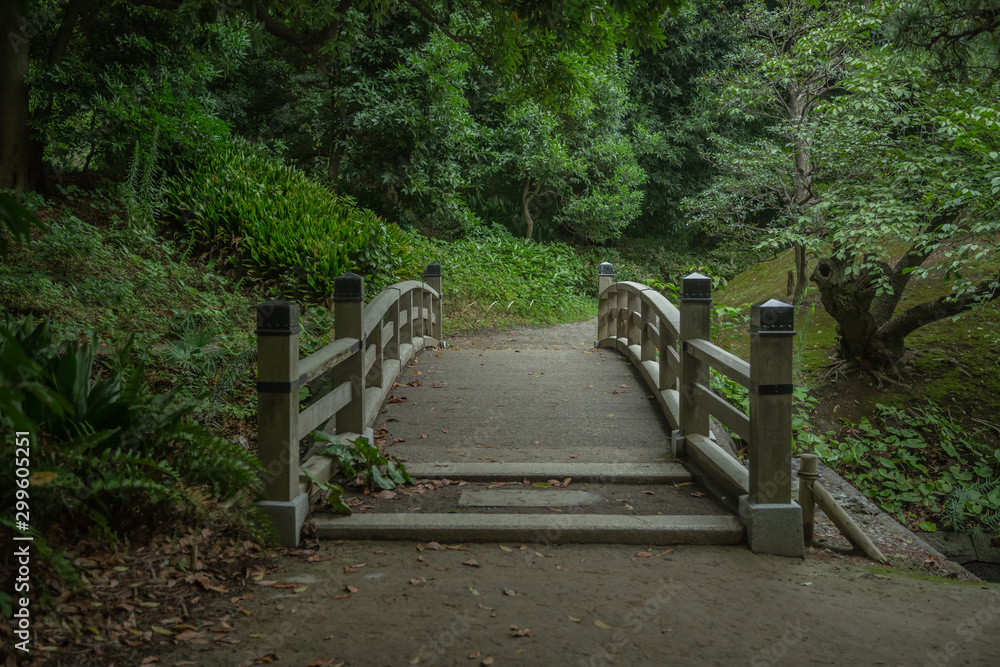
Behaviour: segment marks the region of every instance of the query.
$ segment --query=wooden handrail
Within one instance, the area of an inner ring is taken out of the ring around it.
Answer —
[[[711,343],[711,279],[695,273],[683,278],[680,309],[672,305],[663,295],[642,284],[627,281],[615,282],[613,265],[605,263],[599,267],[598,346],[617,349],[636,367],[655,396],[673,431],[672,444],[674,456],[687,456],[710,480],[724,502],[734,507],[738,499],[741,515],[746,511],[748,525],[769,512],[778,519],[759,519],[756,538],[751,527],[751,548],[787,555],[801,554],[793,542],[771,535],[778,525],[796,529],[786,516],[802,511],[791,501],[791,421],[793,308],[774,300],[751,307],[751,359],[749,363]],[[712,415],[749,444],[749,470],[711,440],[709,426]],[[751,390],[749,415],[736,408],[710,388],[710,369],[714,369]]]
[[[711,367],[745,387],[750,387],[750,364],[707,340],[693,339],[684,342],[685,350],[706,363]]]
[[[298,508],[307,504],[312,478],[324,483],[335,471],[330,459],[315,457],[304,462],[305,475],[299,464],[299,441],[321,426],[335,424],[336,433],[348,441],[366,434],[397,376],[417,352],[427,346],[441,344],[442,321],[440,264],[429,264],[421,281],[402,281],[387,288],[366,304],[364,298],[364,278],[349,272],[335,279],[334,299],[335,341],[299,360],[299,305],[284,301],[270,301],[257,307],[258,327],[258,457],[262,465],[264,488],[262,507],[271,514],[280,539],[286,547],[298,544],[301,523]],[[298,389],[310,382],[332,374],[334,389],[303,410],[299,410]],[[297,508],[290,515],[287,507]]]

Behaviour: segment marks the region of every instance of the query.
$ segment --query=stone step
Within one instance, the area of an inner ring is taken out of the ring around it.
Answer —
[[[545,481],[570,477],[576,482],[647,484],[661,484],[692,482],[691,474],[682,465],[675,463],[583,463],[567,462],[488,462],[484,463],[448,462],[433,463],[406,463],[406,468],[413,479],[439,479],[443,478],[472,481],[520,481],[526,478],[530,481]]]
[[[342,517],[313,519],[317,537],[329,539],[366,539],[436,541],[442,543],[473,542],[520,542],[532,544],[591,543],[649,545],[731,545],[743,542],[745,535],[744,528],[734,515],[697,516],[683,515],[640,516],[577,514],[560,515],[514,514],[448,514],[358,514]]]

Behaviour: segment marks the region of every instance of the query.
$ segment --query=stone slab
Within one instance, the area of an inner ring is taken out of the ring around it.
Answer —
[[[544,515],[504,514],[356,514],[344,517],[315,519],[316,537],[332,539],[370,539],[436,541],[444,543],[470,542],[577,543],[657,545],[730,545],[742,543],[746,534],[737,517],[729,515],[696,516],[682,515],[635,516],[576,514]]]
[[[675,463],[569,463],[565,462],[443,463],[421,463],[407,464],[407,470],[413,478],[444,478],[474,481],[520,481],[526,478],[530,481],[545,481],[569,477],[578,482],[657,484],[691,482],[691,475],[682,465]]]
[[[554,489],[470,489],[462,492],[459,498],[459,506],[482,507],[573,507],[593,504],[601,502],[602,498],[599,494],[585,491]]]

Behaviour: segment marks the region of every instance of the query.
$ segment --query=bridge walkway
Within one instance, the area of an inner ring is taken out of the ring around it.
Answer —
[[[425,349],[402,370],[394,388],[375,420],[376,434],[385,438],[385,452],[402,459],[417,484],[391,492],[367,495],[349,491],[347,501],[355,507],[352,517],[313,514],[318,535],[334,538],[418,539],[432,541],[622,542],[640,544],[735,544],[744,539],[743,525],[670,455],[670,428],[635,368],[617,352],[593,347],[598,325],[593,321],[540,328],[523,328],[449,339],[447,347]]]

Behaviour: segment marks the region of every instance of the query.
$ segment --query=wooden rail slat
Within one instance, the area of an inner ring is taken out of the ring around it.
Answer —
[[[745,387],[749,387],[750,379],[750,364],[729,352],[708,341],[700,339],[686,341],[686,345],[691,354]]]
[[[694,387],[695,393],[695,400],[726,426],[732,430],[743,440],[749,440],[750,422],[748,415],[739,410],[723,398],[701,383],[697,383]]]
[[[360,350],[358,338],[340,338],[304,358],[299,360],[300,382],[304,384],[312,381]]]
[[[351,398],[351,383],[345,382],[315,402],[305,410],[300,413],[298,421],[298,436],[300,440],[305,437],[328,419],[331,414],[335,413],[349,403]]]

